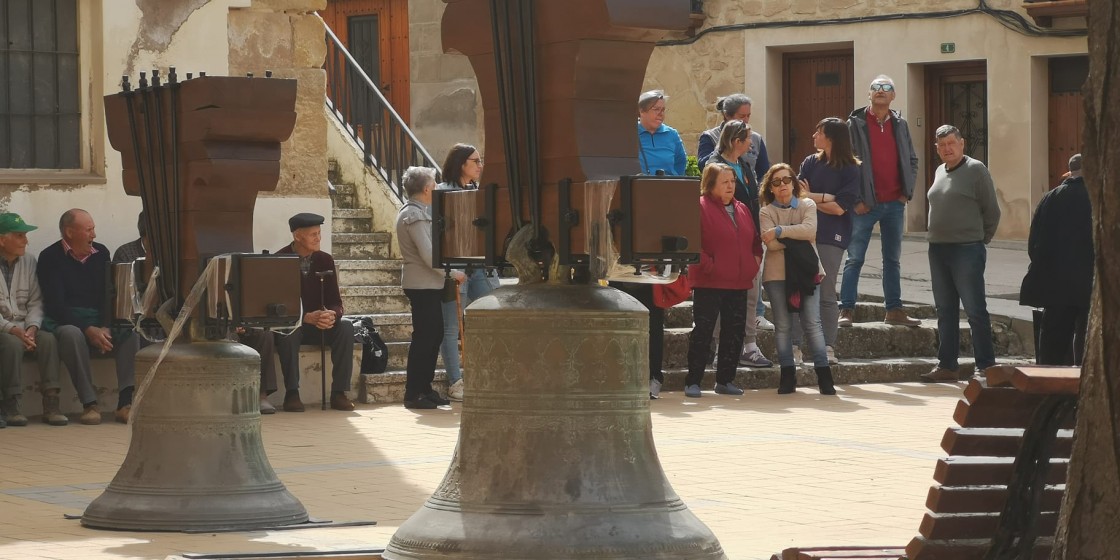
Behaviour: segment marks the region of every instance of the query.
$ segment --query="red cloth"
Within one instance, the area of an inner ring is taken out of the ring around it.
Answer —
[[[721,202],[706,196],[700,196],[701,222],[701,246],[700,263],[689,267],[689,282],[692,287],[743,290],[750,289],[760,269],[755,257],[761,258],[763,254],[762,244],[749,210],[743,203],[733,199],[736,228]]]
[[[869,141],[873,182],[877,201],[882,202],[897,201],[903,194],[902,179],[897,145],[893,128],[893,120],[889,112],[886,119],[881,124],[869,107],[867,111],[867,126]]]
[[[336,321],[341,319],[344,313],[337,277],[338,273],[333,259],[330,254],[321,251],[317,251],[311,254],[310,272],[301,278],[301,298],[304,314],[324,308],[334,311],[336,315]],[[278,254],[296,254],[290,244],[274,253]],[[314,273],[328,270],[334,271],[335,274],[324,276],[322,280]],[[320,289],[322,289],[325,301],[325,307],[320,300]]]

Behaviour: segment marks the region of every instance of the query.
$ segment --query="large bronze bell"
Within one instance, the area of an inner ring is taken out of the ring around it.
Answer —
[[[710,530],[689,511],[667,482],[653,445],[648,394],[648,311],[634,299],[618,290],[599,286],[531,284],[503,287],[468,307],[465,352],[470,362],[458,446],[443,482],[424,506],[401,526],[386,548],[385,559],[724,559],[723,549]]]
[[[231,342],[197,342],[172,346],[141,402],[132,410],[132,440],[124,462],[104,493],[89,505],[82,516],[82,524],[89,527],[128,530],[174,530],[254,529],[305,522],[308,517],[306,510],[277,477],[266,456],[261,437],[259,405],[259,356],[252,348]],[[163,346],[151,344],[136,355],[139,387]]]

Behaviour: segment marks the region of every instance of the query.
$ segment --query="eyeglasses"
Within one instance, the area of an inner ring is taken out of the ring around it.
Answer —
[[[769,183],[772,187],[778,187],[782,185],[787,185],[791,184],[793,180],[793,176],[786,176],[784,177],[776,178],[772,179]]]
[[[480,158],[470,158],[467,160],[475,163],[479,165],[483,165],[483,158],[479,157]]]
[[[664,114],[666,111],[666,106],[664,105],[651,107],[646,111],[658,114]]]
[[[874,92],[880,91],[889,92],[894,92],[894,86],[889,83],[874,83],[870,85],[870,90]]]

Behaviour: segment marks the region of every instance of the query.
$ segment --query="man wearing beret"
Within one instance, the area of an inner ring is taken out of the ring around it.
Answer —
[[[97,394],[92,384],[91,350],[103,354],[113,352],[115,342],[108,326],[110,318],[105,316],[104,304],[108,291],[106,283],[110,257],[108,248],[94,241],[96,236],[94,219],[87,211],[75,208],[64,212],[59,222],[61,239],[40,252],[37,271],[43,295],[45,317],[42,327],[56,336],[61,360],[67,369],[84,410],[80,420],[83,424],[94,425],[102,423]],[[115,417],[118,422],[127,423],[131,407],[134,385],[134,374],[121,360],[133,361],[137,346],[126,342],[126,348],[116,351],[119,396]]]
[[[299,349],[302,342],[330,344],[333,367],[330,404],[333,409],[349,411],[355,408],[346,395],[350,383],[353,366],[354,336],[352,323],[342,320],[343,310],[334,261],[330,254],[321,251],[321,226],[325,220],[321,215],[300,212],[288,220],[293,237],[293,243],[275,252],[279,254],[296,254],[300,257],[301,283],[301,296],[303,311],[302,325],[287,336],[278,334],[276,345],[286,389],[283,410],[293,412],[301,412],[305,409],[299,395]]]
[[[69,420],[60,413],[59,392],[59,360],[56,341],[53,335],[40,329],[43,317],[43,302],[36,271],[36,258],[26,254],[27,233],[38,228],[24,222],[17,213],[2,213],[0,217],[0,270],[4,276],[0,287],[0,393],[2,393],[0,425],[26,426],[28,421],[18,408],[22,390],[21,371],[24,352],[34,351],[37,355],[43,399],[43,421],[56,426],[65,426]]]

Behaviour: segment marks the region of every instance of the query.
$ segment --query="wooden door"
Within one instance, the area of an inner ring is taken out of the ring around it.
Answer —
[[[406,123],[410,117],[409,52],[408,39],[408,11],[407,0],[329,0],[327,7],[320,15]],[[333,72],[328,74],[328,80],[346,79]],[[343,86],[352,89],[363,87],[357,83],[350,83]],[[348,96],[353,99],[361,99],[354,91]]]
[[[1088,75],[1088,56],[1053,58],[1049,60],[1048,162],[1049,166],[1049,178],[1048,187],[1052,188],[1060,184],[1062,177],[1068,170],[1068,162],[1071,156],[1082,151],[1082,140],[1085,121],[1083,98],[1081,90]]]
[[[935,172],[941,163],[932,133],[943,124],[950,124],[959,128],[965,141],[965,154],[987,164],[988,144],[986,67],[986,61],[931,65],[926,68],[927,105],[926,110],[929,138],[915,140],[916,146],[926,146],[927,158],[927,175],[925,183],[927,190],[932,183]]]
[[[819,121],[824,118],[835,117],[845,120],[854,108],[853,71],[854,67],[852,50],[803,53],[787,53],[784,57],[784,127],[786,142],[784,159],[797,169],[802,160],[814,151],[811,137]],[[770,161],[781,161],[772,156]]]

